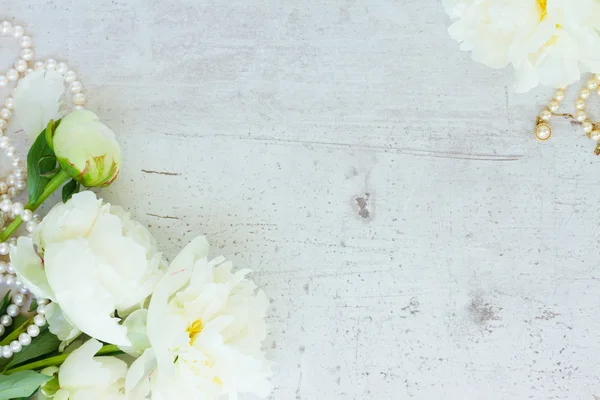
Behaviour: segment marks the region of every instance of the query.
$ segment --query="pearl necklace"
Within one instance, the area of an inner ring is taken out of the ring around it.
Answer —
[[[12,165],[15,169],[9,174],[5,180],[0,180],[0,230],[4,228],[7,222],[20,215],[26,225],[26,229],[30,238],[42,218],[30,210],[25,209],[23,203],[13,200],[26,186],[27,173],[22,161],[16,154],[16,148],[12,146],[10,138],[4,135],[14,108],[14,87],[3,102],[4,107],[0,108],[0,149],[4,151],[6,155],[12,159]],[[66,63],[50,59],[36,62],[32,65],[34,53],[31,48],[33,44],[31,37],[24,34],[24,28],[18,25],[14,26],[8,21],[1,21],[0,26],[0,36],[12,36],[19,41],[21,48],[20,57],[5,74],[0,74],[0,89],[14,82],[16,87],[21,78],[36,70],[55,70],[63,76],[65,81],[69,86],[75,110],[83,109],[86,102],[82,83],[78,81],[76,73],[68,67]],[[34,300],[28,288],[16,277],[15,271],[10,262],[0,261],[0,282],[8,286],[13,294],[5,315],[0,316],[0,338],[5,332],[6,328],[12,325],[14,317],[18,316],[22,307]],[[40,333],[40,329],[46,325],[45,308],[50,300],[42,298],[35,298],[38,306],[31,323],[26,330],[8,344],[0,347],[0,358],[10,358],[32,342],[32,338],[37,337]],[[7,256],[10,251],[10,246],[16,245],[16,238],[12,237],[6,242],[0,243],[0,256]]]
[[[597,143],[594,153],[600,156],[600,123],[595,123],[589,120],[585,110],[587,101],[594,90],[600,96],[600,74],[596,74],[586,82],[586,86],[580,90],[578,97],[575,102],[576,115],[568,114],[557,114],[560,104],[565,98],[565,88],[560,88],[555,92],[553,100],[548,103],[547,108],[544,109],[537,118],[534,134],[538,140],[545,141],[549,139],[552,135],[552,129],[548,122],[552,116],[562,116],[567,117],[581,124],[583,130],[587,137]]]

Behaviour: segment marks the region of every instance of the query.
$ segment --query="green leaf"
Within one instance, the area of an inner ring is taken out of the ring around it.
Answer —
[[[29,195],[29,202],[34,203],[38,200],[47,184],[50,182],[50,178],[41,175],[54,171],[57,167],[57,161],[53,151],[49,146],[46,140],[46,129],[40,133],[40,134],[30,149],[27,158],[28,180],[27,180]]]
[[[6,314],[7,309],[10,304],[10,290],[9,290],[4,297],[0,303],[0,315],[2,315]]]
[[[33,311],[37,310],[38,305],[37,300],[36,298],[33,298],[30,304],[29,311],[29,312],[33,312]]]
[[[13,322],[10,328],[6,330],[7,335],[0,341],[0,346],[7,345],[13,340],[17,340],[19,335],[24,332],[25,332],[27,328],[33,321],[34,315],[29,315],[20,314],[13,318]]]
[[[52,378],[53,377],[48,376],[32,371],[22,371],[9,375],[0,375],[0,400],[8,400],[25,397],[26,398],[32,395],[39,387]]]
[[[18,366],[26,362],[51,353],[57,350],[61,342],[57,337],[48,330],[44,330],[38,337],[34,338],[31,344],[25,347],[19,352],[14,355],[10,363],[5,368],[5,370]]]
[[[74,180],[71,180],[63,186],[62,193],[62,199],[63,203],[66,203],[73,195],[74,194],[78,192],[80,186],[78,182]]]

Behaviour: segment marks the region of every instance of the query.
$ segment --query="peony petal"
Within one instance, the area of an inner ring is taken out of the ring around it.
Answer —
[[[150,393],[150,377],[155,371],[157,367],[156,359],[152,349],[148,349],[135,361],[131,365],[127,374],[125,388],[127,395],[131,398],[144,398]]]
[[[79,348],[73,351],[67,358],[60,368],[59,373],[59,380],[61,388],[74,392],[79,389],[97,386],[110,386],[126,374],[127,368],[127,364],[115,357],[95,357],[96,353],[101,349],[102,344],[94,339],[90,339]]]
[[[14,101],[14,109],[15,115],[21,127],[28,135],[37,136],[44,130],[51,119],[56,120],[60,118],[61,97],[65,91],[64,78],[61,74],[53,69],[34,71],[21,80],[15,90]]]
[[[46,248],[45,257],[46,274],[50,285],[54,291],[56,299],[66,317],[81,331],[104,342],[125,346],[131,345],[126,336],[127,330],[118,324],[118,319],[112,318],[115,308],[115,299],[98,282],[97,265],[96,260],[85,239],[78,239],[52,244]]]
[[[71,323],[64,315],[60,307],[55,303],[50,303],[45,308],[45,315],[49,328],[50,332],[57,336],[62,342],[59,348],[59,351],[63,351],[69,344],[81,334],[81,331],[75,327]]]
[[[122,235],[123,228],[120,217],[110,214],[105,214],[98,218],[88,237],[89,246],[99,266],[99,276],[101,283],[118,301],[115,305],[120,314],[134,307],[139,307],[152,292],[163,274],[159,271],[160,262],[160,255],[149,261],[147,257],[147,250],[133,239]]]
[[[121,350],[135,357],[139,357],[143,352],[151,346],[147,335],[146,324],[148,311],[143,309],[135,311],[127,317],[123,323],[123,325],[127,330],[127,336],[133,346],[126,346],[120,347]]]
[[[173,369],[173,361],[169,351],[169,345],[173,340],[177,340],[172,333],[181,323],[180,317],[168,313],[168,301],[171,295],[186,285],[191,277],[194,264],[197,259],[204,258],[208,255],[209,246],[207,240],[203,237],[198,237],[187,245],[172,262],[163,278],[157,286],[152,296],[149,308],[147,324],[148,335],[156,356],[159,367],[164,368],[167,375]]]
[[[42,221],[34,233],[34,242],[43,248],[53,243],[71,239],[76,239],[87,236],[91,230],[99,215],[108,213],[110,207],[102,205],[102,200],[97,198],[93,192],[89,191],[84,191],[74,195],[67,203],[60,203],[55,206]]]
[[[36,297],[47,298],[55,301],[55,296],[48,282],[42,261],[34,248],[32,240],[26,237],[18,237],[17,246],[11,246],[10,253],[10,257],[12,265],[15,270],[18,277],[30,290]]]

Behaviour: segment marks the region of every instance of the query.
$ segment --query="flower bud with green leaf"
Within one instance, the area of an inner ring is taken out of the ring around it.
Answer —
[[[98,116],[87,110],[74,111],[62,118],[59,125],[54,131],[49,142],[62,169],[78,182],[87,187],[104,187],[110,185],[118,176],[121,163],[121,150],[112,130],[100,122]]]

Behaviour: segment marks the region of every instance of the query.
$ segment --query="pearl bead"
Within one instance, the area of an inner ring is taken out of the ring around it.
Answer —
[[[541,140],[547,140],[551,135],[551,129],[545,124],[541,124],[536,127],[535,132],[536,137]]]
[[[13,82],[19,79],[19,71],[13,68],[10,68],[6,73],[6,78],[11,82]]]
[[[585,88],[580,91],[579,96],[580,98],[585,99],[589,98],[591,93],[590,94],[590,90],[586,88]]]
[[[73,108],[73,110],[85,110],[85,107],[81,105],[75,105]]]
[[[575,105],[576,109],[580,110],[584,110],[586,106],[586,101],[582,99],[578,99],[575,101]]]
[[[0,129],[5,129],[7,126],[7,121],[3,119],[0,119]],[[3,136],[2,139],[6,137],[7,136]]]
[[[84,105],[86,101],[85,95],[82,93],[77,93],[73,95],[73,103],[76,105]]]
[[[38,224],[37,223],[35,220],[32,220],[26,223],[26,230],[31,233],[33,233],[36,229]],[[0,244],[1,246],[1,242]]]
[[[12,68],[6,72],[6,76],[9,81],[13,82],[19,79],[19,72],[16,70]]]
[[[4,347],[3,345],[0,352],[3,358],[10,358],[13,356],[13,352],[10,346],[9,345],[5,345]]]
[[[24,72],[26,71],[28,66],[27,61],[23,60],[24,59],[20,59],[16,61],[14,65],[15,70],[19,71],[20,72]]]
[[[554,99],[558,102],[559,102],[563,101],[565,97],[565,91],[560,89],[555,92]]]
[[[8,315],[2,315],[4,316],[0,317],[0,324],[1,324],[6,327],[10,326],[12,323],[12,317],[11,317]]]
[[[600,132],[599,130],[595,130],[591,132],[589,138],[597,142],[600,141]]]
[[[9,253],[9,247],[8,243],[4,242],[0,243],[0,255],[8,255]]]
[[[10,212],[12,208],[12,201],[9,199],[5,199],[1,201],[0,202],[0,209],[5,212]]]
[[[12,34],[15,39],[18,39],[22,37],[24,33],[24,29],[22,26],[18,25],[15,25],[12,30]]]
[[[18,189],[14,187],[10,187],[8,190],[7,194],[12,198],[16,197],[18,195],[19,191]]]
[[[579,110],[576,114],[576,119],[578,122],[582,122],[586,120],[587,119],[587,115],[584,111]]]
[[[4,87],[8,85],[8,78],[6,76],[2,75],[0,77],[0,87]]]
[[[22,180],[19,180],[15,182],[14,188],[16,188],[18,190],[24,190],[26,187],[26,182]]]
[[[32,41],[31,37],[25,35],[20,38],[20,43],[21,47],[26,48],[28,48],[32,46]]]
[[[77,78],[76,72],[72,70],[68,70],[65,74],[65,82],[70,83],[74,82]]]
[[[24,48],[26,49],[22,49],[20,53],[20,57],[25,61],[31,61],[33,58],[34,54],[33,50],[29,48]]]
[[[10,109],[8,110],[13,110],[14,108],[14,98],[10,97],[7,97],[4,103],[6,108]]]
[[[547,121],[551,118],[552,114],[549,110],[543,110],[540,115],[540,118],[545,121]]]
[[[19,310],[20,311],[18,306],[14,304],[12,304],[7,307],[7,314],[11,317],[15,317],[19,314]]]
[[[8,266],[6,262],[2,261],[0,261],[0,273],[4,274],[7,270],[7,266]]]
[[[9,274],[13,274],[14,275],[16,271],[15,270],[13,266],[11,265],[13,264],[7,264],[7,271]]]
[[[5,332],[5,327],[2,325],[0,325],[0,336],[4,334]]]
[[[5,275],[5,284],[8,285],[12,285],[14,283],[14,279],[15,279],[14,275],[8,274],[9,275]],[[0,243],[0,245],[4,244],[6,243]]]
[[[556,101],[551,101],[548,106],[548,109],[553,113],[557,111],[558,111],[559,107],[559,103]]]
[[[44,64],[43,62],[39,61],[34,64],[34,70],[38,70],[43,69],[45,65]]]
[[[25,295],[29,293],[29,289],[25,286],[22,286],[19,290],[18,289],[19,293],[25,294]],[[30,237],[31,239],[31,236],[27,236]]]
[[[62,75],[64,75],[68,70],[68,66],[67,64],[63,62],[59,62],[57,65],[56,70]]]
[[[21,212],[21,217],[24,222],[28,222],[32,220],[33,216],[33,212],[30,210],[26,209]]]
[[[593,78],[588,80],[586,85],[588,89],[592,90],[596,88],[598,85],[597,80]]]
[[[19,202],[15,202],[12,206],[12,212],[16,215],[20,215],[22,211],[23,213],[24,207],[23,203]]]
[[[81,92],[83,88],[81,82],[77,81],[73,81],[75,82],[72,82],[70,87],[72,93],[77,93]]]
[[[20,352],[22,349],[22,344],[18,341],[15,340],[10,343],[10,347],[13,352],[16,353]]]
[[[0,25],[0,31],[2,34],[3,35],[11,35],[12,33],[12,25],[10,22],[6,21],[2,21]]]
[[[46,68],[49,69],[55,69],[57,65],[57,61],[53,59],[48,59],[45,64]]]
[[[42,327],[46,324],[46,320],[44,316],[39,314],[35,316],[33,320],[34,324],[38,326],[38,327]]]
[[[26,333],[21,333],[18,338],[19,342],[24,346],[31,344],[32,338],[31,340],[31,336]]]
[[[20,294],[17,294],[12,297],[12,301],[15,305],[19,306],[23,306],[25,303],[25,298],[24,296]]]
[[[27,331],[28,335],[32,337],[33,338],[38,336],[40,332],[40,330],[39,326],[33,324],[28,326]]]
[[[6,193],[8,189],[9,188],[7,183],[4,181],[0,181],[0,193],[2,193],[2,196],[1,195],[0,197],[0,201],[4,199],[5,198],[1,197],[4,196],[4,193]]]
[[[12,116],[12,111],[7,108],[4,108],[0,109],[0,117],[7,120],[8,119]]]
[[[46,305],[50,303],[51,302],[47,299],[41,298],[37,297],[39,298],[36,298],[36,301],[38,305]]]

